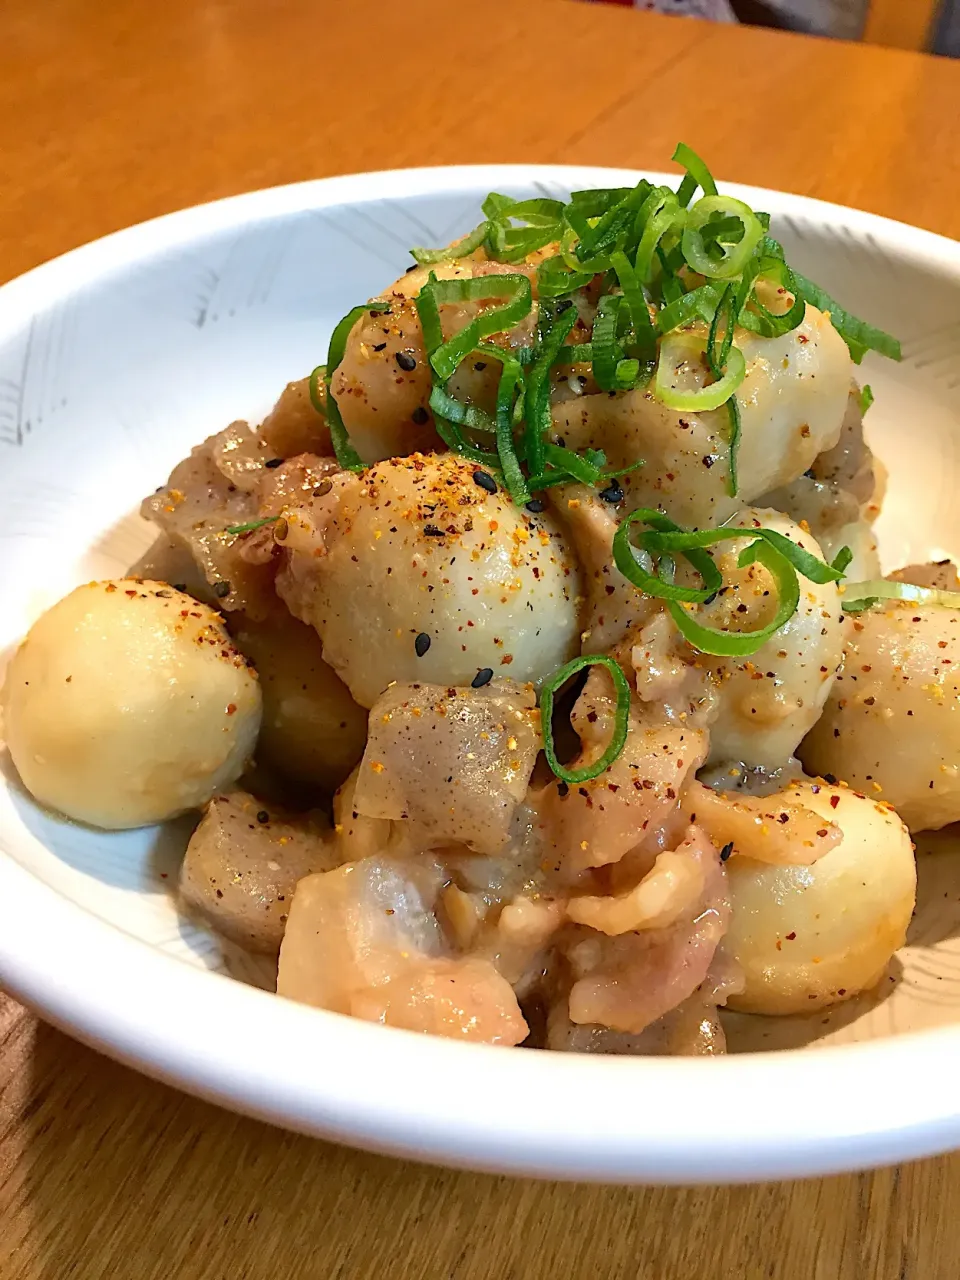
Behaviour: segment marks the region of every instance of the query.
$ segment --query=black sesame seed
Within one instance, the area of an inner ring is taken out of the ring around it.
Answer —
[[[477,361],[474,365],[474,369],[479,372],[484,370],[487,366],[485,361]]]
[[[415,652],[418,657],[424,656],[429,649],[431,644],[431,637],[426,633],[420,633],[416,636],[415,643]]]
[[[479,469],[473,472],[473,481],[482,489],[489,493],[497,493],[498,489],[496,481],[489,473]]]
[[[256,814],[258,823],[263,824],[269,823],[270,816],[267,810],[261,810]]]
[[[401,369],[407,372],[413,371],[416,367],[416,358],[410,353],[401,351],[396,353],[395,358],[398,365]]]
[[[479,670],[471,683],[471,687],[478,689],[489,683],[493,675],[493,670],[488,667]]]
[[[373,351],[378,353],[384,351],[387,345],[386,342],[383,342],[378,344],[374,344],[372,348]]]
[[[419,264],[415,263],[405,268],[405,274],[408,274],[416,270],[417,270]]]
[[[214,584],[213,589],[215,596],[222,599],[228,596],[232,590],[229,581],[224,580]]]
[[[543,500],[538,499],[534,499],[526,504],[526,509],[533,514],[539,514],[545,510],[545,504]]]
[[[812,469],[807,469],[803,474],[804,478],[816,479],[815,474]]]
[[[558,793],[561,798],[566,796],[569,792],[569,785],[565,781],[561,780],[558,784]]]
[[[423,531],[425,536],[432,537],[441,537],[445,536],[444,531],[434,524],[426,524]]]
[[[369,314],[371,318],[378,319],[391,316],[393,312],[389,309],[380,311],[378,310],[371,310]]]
[[[418,425],[424,425],[428,420],[429,416],[427,410],[422,406],[417,406],[413,411],[411,416],[414,423]]]
[[[600,491],[599,496],[602,501],[613,504],[620,503],[624,498],[624,491],[621,485],[614,480],[606,489]]]
[[[830,773],[824,773],[823,776],[825,782],[832,786],[837,786],[838,780],[836,776]]]
[[[720,852],[720,861],[723,862],[727,861],[733,852],[734,842],[731,841],[723,846]]]
[[[703,601],[703,604],[708,605],[714,602],[718,596],[719,592],[715,592]]]
[[[283,459],[281,458],[273,458],[266,461],[264,465],[269,469],[274,469],[282,465]]]
[[[320,483],[312,492],[313,497],[321,497],[331,492],[333,486],[331,479],[323,479]]]
[[[707,455],[701,460],[705,468],[710,469],[712,468],[717,460],[717,458],[711,455]]]
[[[564,312],[574,305],[572,299],[563,299],[557,303],[556,311],[559,314]]]

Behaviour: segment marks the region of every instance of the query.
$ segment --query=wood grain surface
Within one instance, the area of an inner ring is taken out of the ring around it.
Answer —
[[[11,276],[70,247],[145,217],[259,186],[361,169],[471,161],[548,161],[664,166],[679,137],[703,151],[719,175],[849,203],[960,237],[960,65],[918,55],[549,0],[491,0],[481,5],[423,0],[387,5],[321,0],[42,0],[6,0],[0,10],[0,275]],[[152,1083],[78,1045],[0,996],[0,1279],[293,1280],[302,1277],[465,1280],[716,1277],[774,1280],[954,1280],[960,1270],[960,1156],[834,1180],[733,1189],[643,1190],[532,1183],[430,1169],[336,1148],[241,1119]],[[815,1105],[815,1100],[784,1098],[784,1106]]]

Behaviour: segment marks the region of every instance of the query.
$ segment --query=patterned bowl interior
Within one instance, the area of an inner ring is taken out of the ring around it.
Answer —
[[[304,375],[322,358],[331,326],[353,304],[375,294],[408,266],[410,245],[443,243],[475,224],[479,204],[492,183],[478,172],[449,185],[435,172],[410,176],[407,193],[331,204],[322,184],[308,184],[289,208],[204,232],[172,247],[160,247],[85,284],[0,332],[0,653],[7,653],[36,616],[79,581],[121,574],[151,542],[151,529],[136,513],[140,498],[157,486],[192,445],[237,417],[258,421],[287,381]],[[960,271],[940,271],[930,257],[900,246],[896,228],[830,208],[768,194],[766,201],[791,261],[858,313],[900,335],[906,359],[898,366],[869,356],[863,371],[877,398],[868,421],[870,441],[891,472],[888,495],[878,528],[885,567],[960,552],[960,506],[954,497],[960,471]],[[265,985],[270,976],[221,950],[214,936],[179,917],[172,891],[191,822],[114,835],[76,827],[39,808],[21,789],[6,753],[0,759],[0,857],[11,858],[79,907],[181,960]],[[960,842],[950,830],[918,841],[920,900],[908,943],[875,993],[811,1018],[771,1019],[727,1014],[730,1048],[735,1051],[869,1039],[960,1020]],[[497,183],[510,194],[558,193],[573,186],[624,181],[626,176],[601,170],[513,172]]]

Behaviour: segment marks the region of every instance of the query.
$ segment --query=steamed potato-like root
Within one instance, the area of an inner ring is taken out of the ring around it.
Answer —
[[[702,730],[647,720],[636,703],[631,709],[626,745],[617,759],[595,778],[572,786],[554,780],[532,799],[539,815],[538,832],[543,845],[543,860],[572,876],[586,869],[615,863],[645,841],[657,842],[663,828],[678,811],[680,793],[687,778],[704,762],[708,739]],[[568,767],[578,770],[594,762],[603,754],[613,733],[616,702],[609,673],[594,668],[571,714],[571,722],[581,741],[581,753]]]
[[[575,1023],[595,1024],[637,1035],[690,996],[704,981],[729,918],[724,871],[715,849],[700,830],[692,826],[685,831],[685,855],[698,859],[703,869],[703,889],[674,923],[664,928],[650,928],[607,936],[583,925],[574,927],[563,948],[574,978],[569,997],[569,1018]]]
[[[809,773],[834,774],[874,798],[890,802],[912,831],[937,829],[960,819],[960,611],[938,606],[895,602],[848,617],[844,625],[846,644],[843,667],[820,718],[803,743],[799,753]]]
[[[819,783],[795,783],[782,791],[759,797],[715,791],[694,780],[685,790],[683,807],[691,822],[696,821],[718,847],[732,846],[730,854],[747,853],[751,859],[774,865],[809,864],[826,855],[842,841],[842,833],[837,823],[805,805],[806,796],[816,793]]]
[[[261,718],[261,694],[256,674],[232,643],[219,614],[161,582],[123,579],[79,586],[34,623],[10,664],[2,691],[6,742],[25,786],[38,800],[78,821],[109,829],[124,829],[159,822],[201,805],[238,778],[252,753]]]
[[[392,459],[358,476],[348,472],[335,478],[329,493],[287,510],[282,535],[286,561],[278,577],[278,590],[294,615],[315,626],[322,639],[325,659],[335,668],[361,706],[371,707],[390,682],[469,686],[485,668],[519,681],[539,682],[573,655],[578,643],[579,569],[560,529],[549,515],[518,510],[503,492],[490,493],[473,479],[477,467],[449,454]]]
[[[742,432],[738,456],[739,497],[729,496],[728,414],[725,408],[701,414],[680,413],[663,406],[647,387],[615,396],[587,395],[554,406],[554,431],[570,448],[603,448],[612,467],[621,468],[644,458],[645,465],[620,479],[627,496],[627,508],[658,507],[682,525],[700,528],[717,526],[735,513],[738,507],[802,475],[820,453],[833,447],[839,438],[849,393],[851,364],[849,352],[827,316],[808,305],[803,323],[793,332],[771,340],[738,330],[735,339],[746,360],[747,375],[737,394],[741,410]],[[677,381],[685,386],[701,385],[709,376],[705,361],[690,361],[681,350],[678,354]],[[681,343],[688,344],[693,334],[705,345],[706,330],[686,330]]]
[[[317,815],[293,818],[240,790],[213,797],[189,842],[180,875],[179,890],[184,903],[222,935],[249,952],[277,955],[297,882],[310,873],[331,869],[338,864],[327,823]]]
[[[362,817],[391,820],[407,827],[409,841],[423,849],[461,843],[480,853],[494,853],[508,842],[515,812],[525,795],[541,743],[534,690],[507,680],[497,680],[477,689],[422,684],[390,686],[370,711],[370,733],[354,793],[353,807]]]
[[[693,664],[710,675],[718,690],[718,708],[710,726],[710,762],[737,761],[774,768],[794,754],[802,737],[817,721],[842,658],[843,620],[838,587],[834,582],[818,585],[800,576],[800,598],[796,613],[748,658],[695,655]],[[759,562],[738,568],[737,556],[750,543],[749,528],[762,527],[776,531],[819,558],[822,552],[815,540],[787,518],[767,509],[746,509],[731,523],[745,530],[744,539],[719,544],[714,557],[726,585],[712,604],[701,607],[696,615],[701,622],[735,632],[758,630],[771,621],[777,608],[777,588],[771,573]]]
[[[369,859],[306,878],[298,884],[280,953],[278,994],[322,1008],[410,1030],[462,1039],[514,1045],[526,1038],[527,1027],[510,984],[487,959],[449,955],[433,908],[445,878],[439,866],[424,859],[414,862]]]
[[[367,715],[353,700],[347,688],[323,658],[321,643],[314,629],[292,618],[279,601],[270,620],[258,622],[235,614],[230,628],[238,648],[251,659],[258,670],[263,699],[263,715],[256,750],[257,761],[283,779],[303,787],[333,792],[346,778],[362,754],[366,738]]]
[[[812,782],[796,789],[804,806],[841,827],[841,843],[811,865],[773,865],[752,859],[748,842],[726,866],[733,911],[722,949],[740,965],[745,980],[742,993],[730,996],[729,1006],[749,1013],[778,1014],[808,1012],[837,1003],[875,985],[893,954],[903,943],[914,906],[916,881],[913,850],[905,827],[893,810],[845,788]]]
[[[524,262],[512,264],[488,260],[481,249],[468,257],[410,270],[385,291],[380,301],[390,304],[387,311],[367,311],[357,320],[347,340],[343,361],[334,374],[332,388],[350,438],[361,458],[367,464],[420,451],[425,452],[441,447],[429,406],[432,379],[415,300],[431,273],[441,280],[522,273],[529,277],[536,293],[536,265],[547,254],[542,250],[528,256]],[[451,392],[462,400],[493,412],[501,369],[498,361],[468,359],[460,366],[449,384]],[[440,303],[441,328],[446,339],[467,326],[479,313],[502,304],[503,297]],[[507,335],[495,335],[487,340],[510,349],[531,344],[536,322],[536,303],[529,315]]]

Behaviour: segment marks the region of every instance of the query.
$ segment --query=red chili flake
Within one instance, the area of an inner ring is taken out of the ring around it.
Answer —
[[[227,705],[226,712],[227,716],[232,716],[237,710],[236,704],[232,703]]]
[[[796,931],[792,931],[786,935],[785,934],[786,939],[791,941],[796,939]]]
[[[835,795],[830,798],[831,807],[835,808],[838,807],[841,798],[837,795]]]

